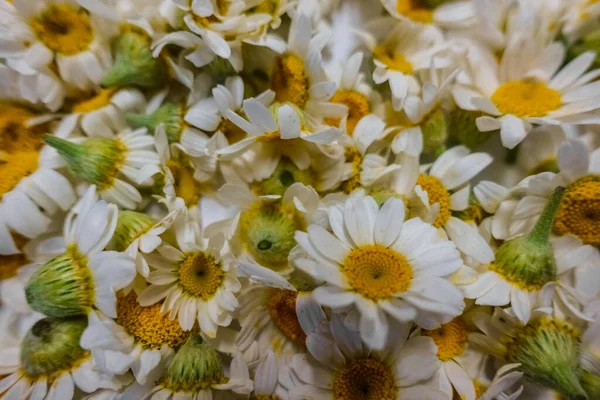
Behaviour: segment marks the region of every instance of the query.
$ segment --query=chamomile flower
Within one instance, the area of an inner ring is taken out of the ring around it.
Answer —
[[[47,125],[28,126],[28,121],[37,115],[25,108],[7,103],[0,105],[0,173],[2,177],[0,184],[0,254],[18,254],[19,250],[11,236],[11,232],[30,239],[47,232],[52,222],[52,216],[68,210],[76,200],[75,193],[69,181],[56,170],[60,161],[51,148],[43,146],[42,138]]]
[[[315,289],[313,295],[320,304],[338,309],[351,306],[360,318],[360,334],[363,340],[373,348],[382,348],[388,335],[388,327],[394,319],[404,323],[414,321],[420,326],[430,329],[435,329],[460,314],[464,306],[460,292],[446,278],[462,266],[462,261],[453,243],[447,240],[440,240],[434,227],[416,218],[405,221],[405,207],[401,200],[394,198],[388,199],[380,209],[372,197],[356,195],[346,200],[343,204],[332,206],[329,211],[329,221],[333,234],[316,224],[310,225],[307,232],[296,231],[295,239],[309,256],[296,262],[299,268],[325,284]]]
[[[190,336],[192,332],[183,330],[177,321],[171,320],[161,312],[161,302],[145,307],[140,305],[136,294],[132,292],[126,295],[119,294],[117,300],[117,307],[116,318],[112,319],[95,313],[89,317],[88,325],[82,334],[80,342],[81,347],[91,351],[94,360],[101,371],[109,376],[121,375],[131,368],[136,381],[143,386],[148,381],[156,381],[176,351],[183,346]]]
[[[211,338],[215,337],[219,326],[228,326],[232,320],[232,314],[239,305],[236,295],[241,286],[237,278],[234,259],[225,243],[223,235],[216,235],[210,238],[199,237],[193,222],[185,213],[178,216],[174,227],[177,239],[177,247],[165,244],[158,248],[157,254],[149,254],[144,257],[152,269],[147,279],[150,284],[139,296],[140,305],[149,306],[163,300],[160,312],[169,314],[170,319],[178,318],[179,323],[184,330],[188,331],[198,322],[203,333]]]
[[[310,335],[307,340],[308,354],[299,354],[294,356],[290,364],[290,377],[281,382],[289,391],[289,398],[300,398],[313,400],[348,399],[359,397],[367,393],[369,397],[385,400],[394,400],[400,398],[415,398],[433,400],[447,399],[442,392],[428,388],[424,383],[433,376],[439,362],[435,355],[436,349],[432,339],[425,337],[416,337],[406,340],[407,329],[394,329],[382,349],[376,350],[363,343],[359,333],[346,327],[341,316],[332,315],[331,321],[324,322],[318,331]]]
[[[110,66],[112,61],[109,43],[114,28],[102,18],[83,8],[74,1],[55,2],[51,1],[33,1],[23,0],[12,4],[6,1],[2,2],[3,15],[5,18],[1,27],[5,39],[2,51],[7,53],[7,61],[22,70],[42,70],[55,62],[61,78],[78,89],[91,89],[102,80],[104,74]]]
[[[227,375],[219,354],[197,334],[193,334],[183,346],[177,352],[158,381],[156,386],[143,398],[149,400],[189,398],[209,399],[214,397],[219,398],[227,393],[234,393],[247,396],[252,392],[253,383],[249,376],[248,367],[239,353],[233,357]]]
[[[98,201],[93,184],[67,217],[64,228],[64,243],[63,252],[45,263],[31,276],[25,291],[28,303],[35,310],[54,317],[64,317],[87,315],[97,310],[110,317],[116,317],[116,297],[115,292],[129,285],[135,276],[135,263],[127,254],[114,251],[103,251],[111,240],[117,223],[117,205],[109,204],[102,200]]]
[[[469,51],[467,72],[464,77],[460,77],[453,91],[454,98],[461,109],[471,111],[479,111],[487,114],[476,119],[478,129],[485,132],[489,131],[500,130],[503,146],[511,149],[521,142],[532,129],[532,124],[546,124],[557,125],[561,123],[578,124],[595,117],[595,110],[599,108],[600,104],[595,95],[595,83],[590,83],[597,75],[596,71],[585,72],[593,63],[595,56],[591,51],[582,54],[561,68],[565,55],[564,46],[559,42],[545,43],[528,36],[520,36],[510,42],[499,61],[489,52],[480,48]]]
[[[592,0],[577,0],[569,4],[562,19],[563,24],[562,32],[571,42],[591,32],[599,27],[597,17],[600,16],[600,5],[596,2]]]
[[[53,399],[57,398],[69,400],[74,398],[76,388],[86,393],[90,393],[100,388],[118,389],[126,382],[122,379],[112,379],[96,370],[90,351],[84,349],[79,346],[79,339],[87,324],[85,317],[56,318],[48,317],[38,320],[25,335],[16,347],[10,347],[0,350],[1,357],[0,373],[5,376],[0,382],[0,394],[5,398],[26,399]]]
[[[380,18],[371,21],[367,24],[366,31],[360,33],[363,40],[372,54],[375,69],[373,73],[373,80],[377,85],[388,81],[392,95],[392,102],[394,110],[398,111],[402,110],[408,94],[417,94],[420,90],[420,85],[412,73],[429,67],[435,54],[444,49],[445,44],[442,32],[434,26],[414,23],[408,20],[398,21],[392,18]]]
[[[63,163],[75,177],[88,184],[96,185],[100,196],[107,201],[113,202],[124,208],[133,209],[141,202],[142,196],[134,186],[148,185],[152,183],[141,172],[147,165],[159,165],[159,158],[154,146],[154,138],[146,134],[146,128],[133,131],[126,129],[115,137],[74,138],[70,140],[63,139],[56,136],[46,135],[44,139],[46,143],[55,148],[63,160]],[[127,182],[124,178],[133,183]]]
[[[463,1],[457,0],[451,1],[427,0],[423,1],[403,0],[381,0],[382,4],[390,14],[396,18],[403,19],[409,19],[416,22],[427,23],[432,23],[448,29],[456,29],[469,27],[476,22],[476,1]]]

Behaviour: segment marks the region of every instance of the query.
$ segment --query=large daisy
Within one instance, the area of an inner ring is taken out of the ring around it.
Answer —
[[[297,266],[316,279],[326,283],[313,291],[314,298],[323,305],[337,309],[354,305],[353,310],[360,318],[360,333],[363,340],[373,348],[382,348],[388,335],[388,328],[392,319],[405,323],[413,320],[420,326],[430,329],[435,329],[460,314],[464,307],[461,294],[446,278],[463,266],[459,253],[452,242],[439,239],[435,228],[417,218],[405,221],[405,204],[397,198],[390,198],[380,209],[372,197],[356,195],[351,197],[342,204],[331,207],[329,211],[329,221],[333,234],[318,225],[309,225],[308,232],[296,231],[296,240],[308,255],[306,259],[296,262]]]
[[[596,111],[600,106],[595,89],[598,83],[592,82],[598,75],[598,71],[586,72],[593,62],[595,57],[593,53],[587,52],[579,56],[561,68],[565,57],[565,47],[559,42],[545,43],[530,36],[520,36],[509,43],[500,60],[496,59],[490,51],[473,46],[468,56],[469,63],[464,75],[460,76],[452,94],[461,110],[478,111],[488,115],[477,118],[477,127],[482,131],[500,130],[503,145],[511,149],[521,142],[532,129],[533,124],[585,123],[596,116]]]
[[[409,19],[416,22],[428,23],[432,23],[448,29],[457,28],[466,28],[476,23],[476,6],[473,4],[478,1],[461,1],[459,0],[451,1],[387,0],[380,0],[388,12],[393,16],[400,19]]]
[[[109,41],[111,34],[115,33],[115,27],[102,18],[81,7],[76,1],[68,0],[59,2],[49,1],[34,1],[24,0],[13,3],[2,1],[2,11],[5,18],[0,29],[5,40],[1,49],[8,63],[20,69],[42,70],[55,62],[61,78],[77,88],[85,90],[92,88],[102,80],[104,74],[112,62]]]

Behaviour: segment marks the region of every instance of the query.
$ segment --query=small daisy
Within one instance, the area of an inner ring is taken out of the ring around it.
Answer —
[[[361,37],[372,54],[375,69],[373,73],[373,80],[377,85],[388,81],[392,95],[392,102],[394,110],[398,111],[402,110],[408,94],[417,94],[420,90],[419,83],[412,73],[429,67],[434,55],[445,48],[444,38],[442,32],[434,26],[414,23],[408,20],[398,21],[392,18],[380,18],[371,21],[367,24],[365,32],[360,32]]]
[[[42,70],[55,62],[60,76],[65,81],[81,90],[91,89],[101,81],[112,62],[109,40],[115,29],[103,19],[83,8],[74,1],[67,0],[62,2],[21,0],[13,4],[2,0],[2,12],[5,19],[0,27],[5,40],[1,49],[7,56],[7,61],[24,69]]]
[[[161,313],[161,303],[156,303],[147,307],[140,306],[136,293],[131,292],[127,295],[121,294],[117,296],[117,315],[115,319],[108,318],[100,314],[93,313],[89,318],[88,325],[82,334],[80,343],[81,347],[92,352],[94,360],[101,371],[109,376],[121,375],[131,368],[136,381],[143,386],[146,382],[156,381],[174,354],[190,337],[191,332],[183,330],[177,321],[169,320],[167,316]]]
[[[177,317],[182,328],[187,331],[193,328],[197,320],[202,331],[210,338],[215,338],[218,326],[228,326],[232,319],[232,314],[239,305],[235,294],[240,290],[241,286],[236,276],[234,259],[227,246],[222,235],[217,235],[208,239],[198,237],[194,224],[186,214],[180,214],[175,222],[174,228],[176,232],[177,248],[167,244],[160,246],[155,254],[146,255],[145,258],[152,269],[147,279],[150,284],[139,296],[140,305],[149,306],[164,299],[160,313],[169,313],[169,318],[173,320]]]
[[[0,382],[0,394],[7,399],[60,399],[69,400],[74,398],[75,390],[80,390],[86,393],[91,393],[100,388],[119,389],[126,381],[122,379],[112,379],[97,370],[90,352],[79,346],[79,339],[87,324],[86,317],[57,318],[47,317],[36,322],[24,336],[17,347],[11,347],[0,350],[1,357],[0,374],[6,375]]]
[[[127,254],[114,251],[103,251],[111,240],[117,223],[117,205],[109,204],[102,200],[97,201],[95,186],[92,185],[66,218],[64,229],[64,245],[62,254],[48,261],[33,274],[28,283],[25,292],[29,305],[35,310],[54,317],[66,317],[91,314],[96,309],[110,317],[116,317],[116,297],[115,292],[129,285],[135,277],[135,263]],[[49,239],[49,245],[55,245],[56,239]]]
[[[596,82],[592,82],[598,75],[598,71],[586,72],[593,62],[596,55],[591,52],[587,52],[579,56],[560,69],[565,57],[565,49],[561,43],[540,44],[536,39],[528,36],[523,36],[511,41],[498,62],[491,52],[478,48],[470,52],[466,76],[459,79],[453,90],[453,95],[459,107],[464,110],[483,112],[488,115],[477,118],[477,126],[482,132],[500,130],[503,145],[511,149],[521,142],[532,129],[532,124],[546,124],[557,125],[561,123],[578,124],[595,117],[595,111],[600,107],[600,103],[595,94]]]
[[[424,385],[428,379],[432,377],[439,363],[435,355],[436,347],[431,338],[423,337],[414,337],[406,341],[407,329],[394,329],[382,349],[375,350],[362,343],[358,332],[348,328],[339,316],[334,314],[330,322],[323,323],[318,331],[310,335],[307,340],[308,354],[296,354],[289,365],[291,376],[281,382],[289,391],[289,398],[317,400],[351,399],[363,397],[368,392],[368,397],[380,400],[413,399],[446,400],[445,395]]]
[[[193,334],[184,345],[180,348],[171,361],[153,389],[146,395],[141,398],[145,400],[197,399],[223,398],[227,393],[234,398],[233,393],[243,396],[247,396],[253,391],[253,383],[249,376],[248,367],[238,352],[233,358],[226,374],[222,360],[217,352],[197,334]]]
[[[465,1],[456,0],[452,1],[425,1],[403,0],[381,0],[382,4],[390,14],[396,18],[403,19],[407,18],[415,22],[428,23],[432,23],[448,29],[466,28],[472,25],[476,22],[476,1],[469,0]]]
[[[300,183],[293,183],[282,196],[276,195],[256,196],[250,189],[242,185],[224,184],[218,192],[219,198],[223,204],[238,206],[239,211],[235,216],[218,224],[214,224],[213,229],[226,229],[227,236],[231,238],[232,249],[241,261],[245,261],[265,267],[278,273],[285,275],[291,272],[293,268],[287,260],[297,243],[294,237],[296,230],[305,230],[311,214],[316,211],[319,201],[319,197],[315,190]]]
[[[296,231],[295,239],[309,256],[297,266],[316,279],[327,282],[313,291],[313,297],[323,305],[335,308],[353,306],[360,317],[360,333],[363,340],[373,348],[382,348],[388,335],[388,326],[395,320],[405,323],[414,320],[420,327],[435,329],[460,314],[464,307],[461,293],[446,279],[463,265],[459,253],[452,242],[439,239],[435,228],[416,217],[405,222],[405,205],[400,199],[390,198],[380,209],[372,197],[355,195],[351,197],[342,204],[330,207],[329,222],[334,234],[315,224],[308,226],[308,232]]]
[[[126,178],[137,186],[147,185],[151,182],[141,172],[146,165],[158,165],[160,161],[155,149],[154,137],[146,135],[146,128],[133,131],[126,129],[117,136],[112,138],[103,137],[63,139],[56,136],[46,135],[44,139],[46,143],[55,148],[66,166],[75,177],[88,184],[97,185],[99,195],[106,200],[128,209],[134,209],[142,201],[142,197],[138,190],[130,183],[123,179]]]
[[[562,16],[562,21],[563,25],[562,32],[567,38],[571,42],[599,28],[598,18],[600,15],[600,4],[593,0],[576,0],[568,4],[570,6],[565,8],[565,12]]]
[[[58,172],[57,156],[51,148],[44,146],[42,140],[47,124],[29,126],[28,121],[37,116],[26,108],[7,104],[0,105],[0,174],[2,178],[0,185],[0,254],[18,254],[19,250],[11,236],[11,232],[30,239],[47,232],[52,222],[52,216],[68,211],[77,198],[70,182]]]

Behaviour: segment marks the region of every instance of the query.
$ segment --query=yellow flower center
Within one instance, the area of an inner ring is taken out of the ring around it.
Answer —
[[[126,296],[119,296],[117,302],[117,316],[116,323],[122,327],[127,333],[133,337],[136,343],[140,343],[145,348],[160,350],[164,345],[168,345],[172,349],[176,350],[183,345],[190,335],[191,331],[184,331],[177,320],[170,320],[166,315],[162,315],[160,311],[162,303],[159,302],[147,307],[143,307],[139,305],[136,294],[133,291]]]
[[[186,254],[185,258],[179,263],[179,284],[184,291],[193,296],[206,300],[212,298],[223,283],[225,278],[225,271],[222,270],[219,262],[210,254],[199,251],[199,252]]]
[[[22,179],[28,176],[37,170],[38,164],[39,152],[34,151],[0,155],[0,175],[3,179],[0,179],[0,198],[9,192],[13,190]]]
[[[42,146],[42,138],[46,130],[46,126],[42,124],[29,127],[26,126],[27,121],[37,115],[24,108],[4,104],[0,104],[0,151],[7,153],[11,153],[27,151],[34,151],[39,150]]]
[[[183,199],[187,207],[191,207],[197,205],[203,192],[203,185],[194,178],[194,172],[191,166],[186,165],[182,162],[173,159],[168,161],[167,165],[173,176],[175,181],[175,191],[177,196]]]
[[[586,244],[596,246],[600,246],[600,176],[596,175],[589,175],[579,179],[568,186],[565,192],[555,218],[554,227],[554,232],[559,235],[572,234],[576,236]]]
[[[371,108],[370,106],[369,99],[362,93],[352,90],[338,90],[330,100],[330,102],[347,105],[348,109],[348,113],[346,129],[348,133],[351,137],[357,124],[363,117],[369,114]],[[340,123],[340,118],[326,118],[325,121],[328,125],[339,127]]]
[[[429,204],[432,205],[439,202],[439,212],[433,225],[438,228],[443,226],[449,219],[451,215],[450,210],[450,195],[440,180],[436,177],[424,175],[419,175],[417,181],[417,185],[420,185],[422,189],[428,193]]]
[[[28,262],[28,260],[22,252],[18,254],[6,255],[0,255],[0,281],[3,280],[9,279],[17,275],[18,270]],[[16,246],[21,251],[27,243],[28,239],[20,235],[13,233],[12,236]]]
[[[110,104],[112,97],[116,90],[117,89],[112,88],[110,89],[105,89],[99,90],[96,94],[77,103],[72,106],[72,111],[76,113],[85,113],[97,110],[109,104]]]
[[[357,149],[351,146],[347,146],[344,153],[345,159],[345,163],[351,165],[352,169],[352,174],[347,180],[343,181],[340,188],[344,193],[349,194],[355,190],[356,188],[360,187],[360,178],[361,168],[363,157]]]
[[[357,359],[349,361],[334,379],[333,386],[334,400],[396,400],[397,396],[397,390],[394,377],[389,368],[384,364],[376,360],[369,358]]]
[[[416,0],[398,0],[396,7],[397,13],[404,15],[410,19],[416,22],[431,23],[433,20],[433,13],[430,9],[426,8],[422,5],[422,1]]]
[[[409,74],[413,72],[413,67],[411,63],[402,55],[396,52],[392,49],[380,45],[375,48],[373,52],[373,56],[379,61],[387,66],[389,69],[401,72],[405,74]]]
[[[342,266],[342,270],[351,288],[363,296],[375,301],[391,298],[394,294],[404,292],[409,289],[413,275],[412,268],[406,259],[403,255],[392,250],[379,245],[366,245],[353,250],[347,255]]]
[[[233,123],[227,119],[222,119],[216,131],[221,131],[225,136],[227,138],[230,145],[236,143],[240,141],[246,137],[246,132]]]
[[[269,313],[274,323],[289,340],[300,346],[304,347],[306,336],[298,320],[296,312],[296,300],[299,293],[290,290],[270,289],[268,296],[267,305]]]
[[[275,63],[271,80],[271,88],[276,92],[276,100],[283,103],[288,102],[293,104],[300,108],[304,108],[309,96],[309,89],[310,85],[303,60],[294,54],[288,53],[278,57]]]
[[[91,22],[88,13],[82,9],[78,9],[66,4],[52,4],[39,15],[33,18],[30,25],[38,38],[43,43],[51,50],[66,56],[70,56],[84,51],[88,49],[94,38],[94,34]]]
[[[483,396],[483,394],[487,391],[488,387],[488,386],[476,380],[473,381],[476,395],[475,398],[478,399]]]
[[[425,336],[428,336],[432,338],[438,348],[437,356],[442,361],[447,361],[462,354],[465,350],[468,339],[469,332],[466,326],[460,318],[454,318],[451,322],[444,324],[439,328],[434,330],[425,330],[421,333]]]
[[[514,115],[518,117],[542,117],[555,110],[562,105],[560,92],[548,87],[544,82],[527,81],[523,80],[521,81],[512,81],[505,83],[498,87],[492,96],[491,99],[501,113]]]

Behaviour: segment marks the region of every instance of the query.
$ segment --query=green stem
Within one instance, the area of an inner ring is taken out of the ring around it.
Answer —
[[[535,226],[528,236],[531,241],[538,244],[546,244],[553,226],[555,215],[560,205],[565,189],[566,188],[560,186],[555,188],[549,200],[545,206]]]

